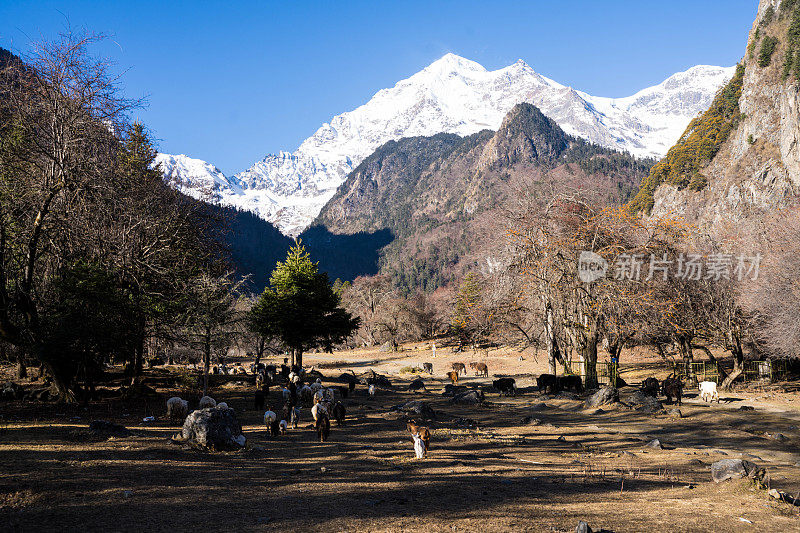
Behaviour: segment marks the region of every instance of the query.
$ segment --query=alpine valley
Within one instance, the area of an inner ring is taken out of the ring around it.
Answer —
[[[565,134],[584,139],[602,147],[628,153],[639,158],[660,158],[675,143],[691,119],[708,108],[717,90],[734,75],[734,67],[697,66],[671,76],[661,83],[624,98],[596,97],[561,84],[537,73],[522,60],[502,69],[489,71],[477,63],[453,54],[447,54],[416,74],[376,93],[368,102],[354,110],[336,116],[323,125],[296,150],[267,156],[247,169],[232,176],[226,176],[212,164],[184,155],[159,154],[157,161],[176,189],[197,199],[250,212],[273,224],[285,235],[296,236],[309,226],[353,170],[387,142],[406,138],[429,137],[444,133],[453,135],[441,139],[449,146],[456,142],[454,136],[488,138],[484,130],[497,131],[510,111],[519,103],[530,103],[555,122]]]

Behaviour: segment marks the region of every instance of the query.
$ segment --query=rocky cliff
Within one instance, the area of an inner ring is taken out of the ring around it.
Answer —
[[[726,118],[720,114],[706,117],[691,124],[679,141],[653,170],[643,184],[641,193],[632,204],[657,216],[681,216],[698,225],[702,231],[718,236],[738,232],[743,220],[761,220],[767,213],[797,203],[800,190],[800,92],[800,3],[796,0],[761,0],[755,21],[750,32],[738,87],[730,85],[737,83],[737,76],[720,92],[738,93],[738,108],[729,119],[730,132],[719,126]],[[665,161],[671,161],[674,169],[671,179],[654,179]],[[652,187],[652,198],[648,207],[645,196],[648,186]],[[697,128],[704,128],[708,133],[698,141]],[[688,167],[692,176],[679,171]]]

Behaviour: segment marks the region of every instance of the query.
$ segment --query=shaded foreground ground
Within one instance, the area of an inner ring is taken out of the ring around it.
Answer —
[[[125,404],[109,400],[82,408],[42,404],[0,404],[0,530],[47,530],[212,530],[267,531],[293,529],[340,531],[355,530],[573,531],[579,519],[612,531],[800,531],[798,509],[771,499],[745,481],[712,484],[708,465],[719,459],[752,453],[768,471],[770,485],[793,495],[800,490],[799,439],[800,412],[766,403],[763,393],[723,396],[722,403],[709,406],[691,398],[681,408],[683,418],[641,414],[620,405],[585,411],[580,400],[548,398],[529,388],[514,399],[488,393],[484,406],[451,405],[441,394],[441,373],[459,355],[437,357],[434,376],[422,375],[429,391],[415,394],[404,390],[411,376],[395,374],[399,366],[427,354],[385,354],[354,352],[316,358],[326,376],[351,368],[358,373],[370,367],[389,374],[396,387],[369,398],[362,386],[346,402],[349,416],[345,427],[333,427],[328,443],[316,443],[308,410],[304,410],[300,429],[271,440],[261,422],[262,413],[252,410],[252,384],[219,386],[211,395],[237,409],[249,446],[241,452],[210,453],[171,443],[169,437],[179,429],[162,419],[144,425],[144,414],[164,415],[164,399],[178,390],[158,389],[164,398]],[[390,408],[414,399],[428,400],[437,413],[429,458],[416,461],[402,416]],[[530,384],[523,372],[539,373],[533,362],[483,356],[490,364],[490,373],[515,373],[522,388]],[[125,424],[134,434],[126,438],[94,439],[84,428],[97,417]],[[465,377],[467,385],[487,385],[492,378]],[[645,443],[658,437],[667,449],[646,448]],[[272,408],[279,408],[278,391],[271,389]],[[782,433],[786,440],[778,441],[764,435]],[[782,399],[788,406],[795,400],[790,394]],[[755,407],[752,411],[738,410],[743,405]]]

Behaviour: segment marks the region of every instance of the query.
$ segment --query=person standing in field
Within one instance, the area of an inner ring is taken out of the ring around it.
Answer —
[[[436,358],[436,346],[434,342],[432,345],[432,357]]]

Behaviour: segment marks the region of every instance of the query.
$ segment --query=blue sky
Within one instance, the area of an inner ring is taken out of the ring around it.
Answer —
[[[50,1],[0,0],[0,46],[24,54],[32,40],[52,37],[69,25],[108,34],[112,39],[98,50],[126,70],[123,86],[130,97],[148,96],[148,106],[136,114],[155,133],[162,151],[187,154],[213,163],[228,174],[242,170],[268,153],[295,148],[333,115],[352,109],[368,100],[374,93],[419,70],[450,51],[496,70],[521,58],[539,72],[560,82],[599,96],[625,96],[696,64],[732,65],[742,57],[758,0],[626,0],[430,1],[248,2]]]

